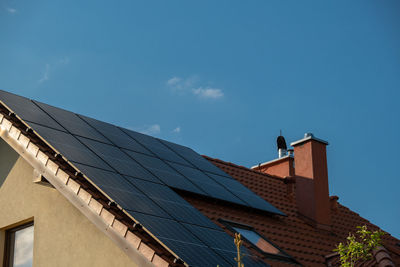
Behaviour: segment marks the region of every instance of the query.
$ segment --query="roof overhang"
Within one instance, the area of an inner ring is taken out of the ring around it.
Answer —
[[[149,231],[142,227],[139,223],[120,207],[116,205],[114,201],[102,191],[75,167],[63,157],[42,138],[36,133],[30,129],[28,124],[16,115],[5,105],[0,100],[0,137],[34,168],[36,172],[45,177],[47,181],[65,197],[102,232],[106,235],[132,259],[139,266],[149,267],[153,266],[178,266],[187,265],[180,260],[178,256],[161,242]]]

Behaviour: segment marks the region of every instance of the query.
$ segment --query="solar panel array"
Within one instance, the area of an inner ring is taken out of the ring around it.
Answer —
[[[0,91],[0,100],[25,121],[52,146],[62,154],[105,193],[191,266],[235,265],[233,261],[235,250],[231,237],[187,202],[171,189],[179,189],[280,215],[284,214],[198,154],[189,148],[175,144],[67,111],[45,104],[2,91]],[[248,266],[266,266],[247,256]]]

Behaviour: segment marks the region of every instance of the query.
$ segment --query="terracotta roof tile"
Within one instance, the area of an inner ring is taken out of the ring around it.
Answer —
[[[245,167],[204,156],[207,159],[226,172],[270,203],[287,214],[287,217],[250,212],[243,208],[239,207],[212,203],[206,200],[189,195],[184,196],[190,203],[215,222],[220,225],[217,220],[221,218],[227,220],[250,225],[258,232],[273,242],[304,266],[326,266],[325,255],[329,255],[338,243],[344,241],[350,232],[354,232],[357,226],[366,224],[370,229],[374,230],[379,228],[338,202],[336,211],[332,212],[332,227],[331,231],[320,230],[309,225],[297,216],[296,202],[287,195],[286,185],[283,178],[269,175],[252,170]],[[387,234],[383,238],[384,245],[389,248],[386,254],[380,254],[382,264],[385,263],[388,255],[397,265],[400,265],[400,253],[396,251],[395,244],[400,241],[395,238]],[[268,259],[266,261],[272,266],[294,266],[285,262]],[[377,261],[365,262],[363,266],[377,266]]]

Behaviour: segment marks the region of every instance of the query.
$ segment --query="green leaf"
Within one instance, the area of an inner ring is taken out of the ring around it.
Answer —
[[[381,237],[385,234],[380,230],[372,232],[368,230],[366,225],[362,226],[357,226],[356,229],[359,229],[355,232],[358,234],[358,238],[351,233],[346,237],[348,243],[344,244],[340,242],[337,246],[333,251],[338,252],[340,257],[341,266],[348,267],[352,267],[358,262],[362,260],[372,259],[372,251],[377,247],[381,245]]]

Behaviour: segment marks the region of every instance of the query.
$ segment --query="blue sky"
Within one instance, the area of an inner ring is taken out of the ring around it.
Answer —
[[[399,142],[400,54],[400,1],[182,1],[116,1],[0,0],[0,88],[122,126],[131,128],[191,147],[200,153],[246,166],[250,166],[277,158],[275,140],[281,128],[288,143],[300,139],[305,132],[312,132],[318,137],[329,141],[328,162],[331,195],[339,195],[339,201],[400,239],[399,176],[398,172],[400,146]]]

